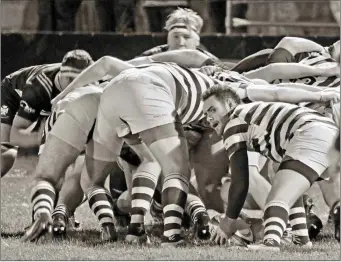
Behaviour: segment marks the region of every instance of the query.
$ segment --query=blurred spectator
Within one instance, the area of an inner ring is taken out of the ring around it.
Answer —
[[[225,34],[226,30],[225,20],[226,18],[226,0],[209,0],[209,12],[211,19],[212,25],[214,32],[222,33]],[[240,4],[235,3],[231,5],[231,17],[245,18],[248,7],[248,4],[244,3]],[[238,28],[236,28],[232,31],[237,32],[246,32],[246,27],[242,27]]]
[[[149,31],[152,32],[163,32],[162,28],[165,23],[168,16],[179,7],[188,7],[189,4],[187,0],[140,0],[142,1],[142,5],[145,10],[147,14],[149,26]]]
[[[340,1],[330,0],[330,8],[332,12],[336,22],[340,24]]]
[[[163,45],[157,46],[142,53],[142,56],[149,56],[153,54],[164,52],[169,50],[188,49],[196,49],[204,53],[214,60],[219,60],[214,55],[200,47],[200,33],[203,26],[203,20],[197,13],[190,9],[178,8],[169,15],[167,20],[165,24],[165,28],[168,32],[167,39],[167,44]]]
[[[135,32],[135,14],[136,0],[95,0],[95,4],[99,19],[101,31],[126,32]]]
[[[77,12],[81,4],[82,0],[39,0],[39,20],[38,31],[75,31],[75,21]]]

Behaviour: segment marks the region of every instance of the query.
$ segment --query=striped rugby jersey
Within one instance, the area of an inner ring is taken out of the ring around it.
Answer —
[[[170,72],[175,82],[175,90],[171,93],[176,94],[175,99],[175,107],[183,124],[194,122],[203,118],[203,104],[201,98],[202,94],[209,88],[223,80],[226,82],[234,83],[235,87],[240,87],[245,88],[248,82],[247,82],[246,78],[234,72],[220,72],[211,77],[206,75],[195,69],[190,69],[173,63],[161,62],[153,62],[153,63],[144,65],[136,66],[138,68],[146,68],[152,66],[159,66],[165,68],[169,72]]]
[[[330,119],[325,117],[313,110],[307,108],[285,103],[280,103],[255,102],[247,104],[242,104],[237,106],[226,115],[223,120],[227,122],[222,135],[225,148],[230,158],[238,149],[245,148],[250,151],[255,151],[276,162],[281,162],[285,154],[289,141],[294,135],[295,131],[299,129],[303,130],[315,125],[329,125],[335,127],[334,122]]]
[[[41,111],[44,110],[48,112],[51,108],[51,100],[62,91],[58,81],[55,81],[55,78],[60,69],[61,63],[51,64],[37,65],[21,69],[7,76],[3,79],[1,84],[3,93],[7,91],[5,89],[9,88],[15,90],[17,94],[21,97],[20,106],[18,110],[18,115],[29,120],[34,121],[38,118]]]
[[[310,76],[308,77],[304,77],[297,79],[281,79],[273,81],[274,84],[281,83],[288,83],[288,82],[304,84],[322,87],[340,87],[340,76],[328,76],[330,77],[322,76]],[[324,67],[329,67],[338,64],[335,60],[331,58],[329,54],[325,53],[315,52],[309,52],[305,53],[301,53],[299,57],[295,57],[295,59],[298,63],[311,66],[323,68]]]
[[[150,56],[155,54],[162,53],[168,51],[169,51],[169,45],[167,44],[163,44],[165,45],[160,45],[152,48],[143,52],[140,56]],[[215,56],[209,52],[199,47],[198,47],[195,49],[203,53],[213,60],[218,61],[219,59]]]

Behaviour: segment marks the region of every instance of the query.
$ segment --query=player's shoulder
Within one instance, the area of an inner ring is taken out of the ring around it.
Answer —
[[[37,72],[36,76],[41,75],[45,75],[50,78],[54,77],[59,71],[60,69],[61,63],[56,63],[52,64],[46,64],[40,65],[37,69],[36,68]]]

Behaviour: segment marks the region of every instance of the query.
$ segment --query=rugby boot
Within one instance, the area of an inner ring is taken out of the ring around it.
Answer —
[[[52,229],[53,237],[58,238],[65,238],[66,236],[66,235],[67,217],[64,215],[60,213],[58,213],[52,216],[53,220]]]
[[[253,250],[268,251],[279,252],[280,250],[280,246],[278,242],[273,239],[269,239],[271,238],[267,239],[261,244],[257,244],[247,245],[247,248],[250,250],[255,251]]]
[[[134,243],[139,244],[150,243],[150,241],[147,235],[143,224],[134,224],[129,224],[127,234],[125,238],[125,241],[129,243]]]
[[[195,231],[196,233],[196,237],[201,240],[206,240],[210,239],[211,234],[210,233],[209,223],[210,219],[207,213],[201,213],[197,215],[196,220],[194,224]]]
[[[167,237],[163,235],[161,238],[162,239],[161,246],[167,247],[168,246],[173,246],[177,247],[181,246],[185,243],[183,237],[179,234],[174,234],[168,237]]]
[[[101,240],[104,242],[116,242],[118,239],[117,233],[114,224],[108,223],[107,223],[103,225],[102,224],[101,231]]]

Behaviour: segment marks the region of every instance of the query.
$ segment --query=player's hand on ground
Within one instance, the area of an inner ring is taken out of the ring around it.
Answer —
[[[320,92],[321,97],[320,100],[322,102],[328,102],[333,101],[331,102],[338,103],[340,100],[340,92],[336,91],[338,90],[333,90],[329,89]]]
[[[27,241],[33,242],[33,241],[37,242],[41,236],[42,236],[47,233],[51,233],[52,231],[52,219],[50,215],[46,214],[41,214],[26,231],[25,234],[22,239],[23,242],[29,242]]]

